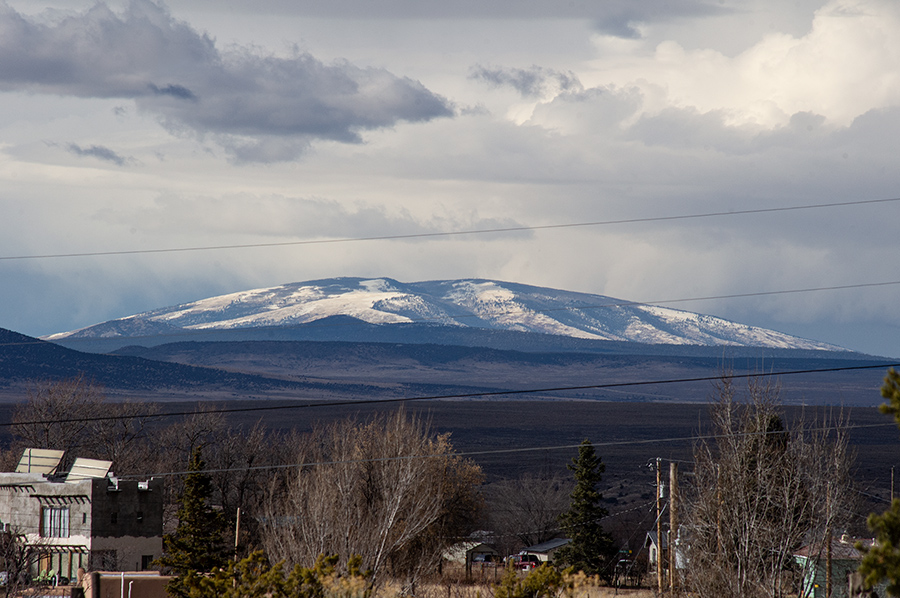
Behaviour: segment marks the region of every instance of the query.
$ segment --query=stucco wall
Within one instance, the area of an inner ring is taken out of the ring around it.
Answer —
[[[46,554],[35,567],[35,571],[54,569],[68,577],[79,565],[90,569],[107,568],[141,570],[149,560],[158,558],[162,551],[163,490],[161,478],[145,482],[99,478],[84,480],[75,483],[51,482],[39,474],[0,473],[0,523],[9,525],[9,532],[23,534],[30,545],[40,547]],[[42,527],[42,511],[55,508],[68,509],[68,527],[66,537],[51,537]]]
[[[82,585],[86,598],[120,598],[124,584],[124,595],[139,596],[143,598],[169,598],[164,588],[171,577],[151,573],[129,572],[122,574],[107,572],[95,572],[84,577]]]
[[[144,557],[148,556],[154,560],[162,556],[162,536],[148,538],[140,537],[124,536],[113,538],[94,538],[92,544],[92,550],[96,553],[100,551],[111,550],[116,551],[116,570],[139,571],[143,570]]]

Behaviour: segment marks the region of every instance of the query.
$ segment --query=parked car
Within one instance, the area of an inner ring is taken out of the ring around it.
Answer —
[[[511,556],[510,559],[516,569],[528,571],[532,570],[540,566],[541,562],[537,556],[533,554],[525,554],[521,553],[516,555]]]

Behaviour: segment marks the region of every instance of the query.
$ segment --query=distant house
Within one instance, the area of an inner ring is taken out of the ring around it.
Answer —
[[[444,562],[463,569],[467,578],[471,576],[474,570],[479,572],[483,579],[486,570],[492,571],[495,577],[497,573],[497,569],[502,560],[499,552],[492,545],[473,540],[456,543],[448,548],[443,552],[442,567]]]
[[[855,589],[859,582],[854,576],[864,555],[854,547],[857,541],[869,546],[874,542],[870,539],[851,538],[845,535],[832,540],[832,563],[831,567],[832,589],[832,598],[853,598],[862,595]],[[818,598],[826,596],[826,551],[823,541],[801,547],[794,555],[795,562],[800,566],[803,576],[799,594],[799,598]],[[881,583],[874,590],[876,595],[882,598],[886,596],[886,583]],[[850,592],[853,585],[854,591]]]
[[[669,563],[669,532],[664,532],[662,538],[661,542],[658,541],[656,532],[652,531],[647,533],[644,544],[644,547],[648,548],[648,558],[649,572],[656,572],[658,563],[661,556],[663,569],[668,571]],[[688,557],[687,553],[689,540],[689,535],[683,526],[678,531],[678,537],[675,541],[675,545],[676,569],[683,572],[687,569]]]
[[[560,548],[572,542],[567,538],[557,538],[525,548],[519,554],[531,554],[537,556],[540,561],[545,562],[549,562],[553,560],[553,554]]]
[[[668,550],[668,534],[664,533],[660,541],[657,537],[655,530],[647,533],[644,546],[648,548],[648,556],[649,572],[655,572],[661,557],[663,562],[663,567],[667,568]]]
[[[443,554],[443,560],[453,563],[464,564],[468,566],[475,562],[483,562],[493,560],[491,559],[499,560],[500,556],[498,551],[490,545],[482,542],[474,541],[467,541],[454,544],[445,550]]]
[[[56,470],[63,452],[26,449],[15,472],[0,472],[0,522],[4,531],[21,536],[38,556],[32,575],[54,573],[72,580],[78,569],[113,571],[150,569],[152,561],[162,555],[163,488],[161,478],[144,481],[118,479],[108,472],[111,462],[77,458],[67,475],[59,475]]]

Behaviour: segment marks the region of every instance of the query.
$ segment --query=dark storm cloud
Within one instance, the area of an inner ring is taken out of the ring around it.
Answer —
[[[604,9],[591,15],[595,28],[605,34],[628,39],[636,39],[641,37],[639,24],[670,21],[682,18],[721,14],[729,11],[720,4],[693,0],[653,0],[645,2],[635,2],[631,0],[615,0],[604,4]]]
[[[453,114],[447,102],[417,82],[377,68],[362,68],[343,62],[327,65],[308,54],[298,53],[288,58],[265,55],[250,49],[219,50],[213,39],[172,18],[165,9],[148,0],[133,0],[120,15],[101,3],[85,13],[48,24],[28,19],[5,4],[0,4],[0,89],[33,91],[90,98],[129,98],[135,100],[139,108],[158,115],[165,126],[176,131],[211,135],[235,154],[244,147],[244,159],[282,160],[295,158],[314,138],[359,143],[362,131],[391,126],[400,121],[422,121]]]
[[[113,150],[103,146],[94,145],[84,148],[74,143],[70,143],[65,147],[69,152],[75,155],[85,157],[92,157],[113,163],[119,166],[124,166],[128,162],[126,158],[120,155]]]
[[[169,85],[163,88],[160,88],[154,84],[150,84],[149,87],[156,95],[168,95],[176,98],[188,100],[197,100],[196,96],[188,89],[180,85]]]
[[[562,72],[547,68],[535,66],[526,69],[518,68],[491,68],[478,65],[470,69],[469,78],[484,81],[496,86],[510,86],[517,90],[523,97],[538,97],[550,89],[565,91],[582,89],[582,85],[576,75],[571,72]]]

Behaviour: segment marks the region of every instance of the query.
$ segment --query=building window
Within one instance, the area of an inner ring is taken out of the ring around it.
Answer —
[[[141,564],[142,570],[149,570],[152,568],[154,559],[153,555],[142,555],[141,560]]]
[[[41,533],[42,537],[57,538],[65,538],[69,537],[69,511],[68,507],[44,507],[42,517],[42,526]]]

